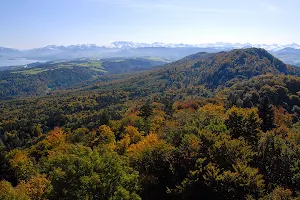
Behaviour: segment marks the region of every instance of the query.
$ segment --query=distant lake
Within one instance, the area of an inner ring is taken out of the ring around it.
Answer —
[[[11,66],[24,65],[37,62],[41,62],[42,63],[47,61],[35,60],[29,60],[24,58],[8,59],[0,58],[0,67]]]

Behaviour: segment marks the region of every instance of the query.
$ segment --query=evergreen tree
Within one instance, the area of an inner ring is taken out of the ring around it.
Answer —
[[[260,100],[259,109],[259,115],[262,120],[262,122],[261,129],[265,132],[274,128],[275,127],[274,120],[274,111],[272,107],[271,103],[268,97],[266,96]]]
[[[140,110],[140,114],[139,115],[145,119],[146,119],[150,116],[151,116],[153,112],[153,108],[150,102],[148,100],[145,105],[142,106]]]

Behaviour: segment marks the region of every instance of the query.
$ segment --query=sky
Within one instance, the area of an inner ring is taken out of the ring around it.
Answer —
[[[92,44],[107,45],[114,41],[127,41],[151,43],[155,42],[176,43],[195,44],[219,42],[272,44],[274,43],[281,44],[300,43],[300,0],[204,0],[86,0],[0,0],[0,46],[13,48],[26,49],[52,45]]]

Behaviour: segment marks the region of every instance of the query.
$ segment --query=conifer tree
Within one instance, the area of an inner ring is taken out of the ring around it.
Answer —
[[[268,97],[266,96],[260,100],[259,109],[259,115],[262,120],[262,122],[261,129],[265,132],[274,128],[275,127],[274,120],[274,111],[272,107],[271,103]]]

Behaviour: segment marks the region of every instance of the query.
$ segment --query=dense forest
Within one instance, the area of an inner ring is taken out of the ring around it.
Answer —
[[[74,87],[81,87],[84,85],[88,85],[95,81],[99,81],[117,79],[116,77],[106,75],[117,74],[132,73],[153,68],[167,63],[167,61],[156,58],[115,58],[113,59],[80,59],[68,61],[52,61],[44,63],[35,63],[24,66],[15,66],[2,71],[0,69],[0,99],[5,99],[23,96],[28,96],[45,95],[51,93],[51,91],[66,89]]]
[[[121,78],[111,78],[73,89],[53,91],[46,96],[20,96],[0,101],[0,199],[6,200],[79,199],[122,199],[126,200],[137,199],[262,199],[300,199],[300,87],[299,68],[285,64],[262,49],[251,48],[210,54],[206,53],[195,54],[178,61],[147,71]]]

